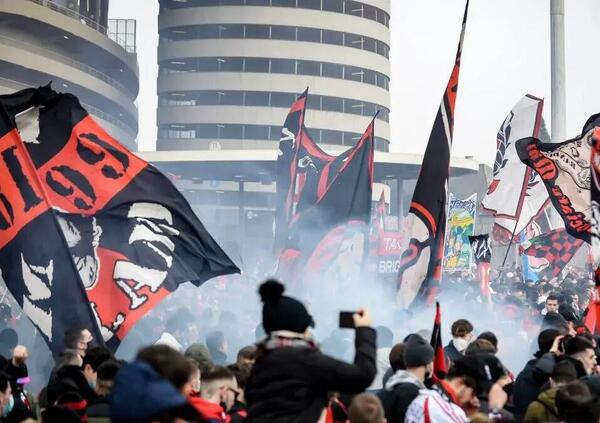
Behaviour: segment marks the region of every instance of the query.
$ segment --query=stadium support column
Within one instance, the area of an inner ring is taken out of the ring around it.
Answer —
[[[564,20],[564,0],[550,0],[551,30],[551,117],[552,124],[551,131],[551,138],[553,142],[561,142],[566,140],[566,97],[565,74],[565,43]]]

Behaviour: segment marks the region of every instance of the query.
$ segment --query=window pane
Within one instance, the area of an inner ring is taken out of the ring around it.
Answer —
[[[344,69],[344,79],[356,81],[361,82],[362,80],[363,70],[360,68],[352,66],[345,66]]]
[[[295,61],[287,59],[271,59],[271,73],[295,74]]]
[[[341,13],[343,12],[343,0],[322,0],[323,4],[323,10]]]
[[[343,99],[338,97],[324,96],[323,95],[322,102],[322,110],[326,111],[339,112],[343,112]]]
[[[196,104],[203,105],[214,105],[218,104],[219,98],[219,96],[217,92],[213,91],[199,91],[196,95]]]
[[[269,92],[249,91],[245,95],[245,105],[252,106],[268,106],[269,102]]]
[[[303,8],[319,10],[321,9],[321,0],[297,0],[298,6],[296,7]]]
[[[225,6],[229,5],[230,6],[244,5],[244,0],[220,0],[219,3],[220,5]]]
[[[272,0],[272,6],[291,7],[296,7],[296,0]]]
[[[226,25],[217,25],[220,36],[220,38],[235,39],[242,39],[244,36],[244,25],[238,24],[228,24]]]
[[[226,72],[243,72],[243,58],[235,57],[227,57],[225,58],[219,58],[219,70]]]
[[[270,127],[269,139],[272,140],[279,141],[281,138],[282,133],[281,129],[283,129],[279,126],[270,126],[269,129]]]
[[[363,37],[363,49],[371,52],[375,52],[377,51],[376,40],[373,39],[368,37]]]
[[[218,38],[219,36],[219,25],[199,25],[199,26],[195,28],[196,36],[201,39],[207,39]]]
[[[242,139],[243,129],[243,125],[234,124],[228,125],[220,125],[219,132],[219,139]]]
[[[363,82],[366,83],[373,85],[376,85],[376,72],[369,70],[364,70],[363,78]]]
[[[297,36],[297,40],[300,41],[316,42],[320,42],[320,29],[310,28],[298,28]]]
[[[342,79],[343,77],[343,65],[336,64],[332,63],[323,63],[322,66],[322,76],[324,77],[337,78]]]
[[[243,91],[221,91],[217,92],[219,99],[219,104],[226,105],[243,105]]]
[[[311,61],[299,60],[297,66],[297,74],[303,75],[307,75],[320,76],[320,63],[318,62]]]
[[[362,16],[363,10],[363,4],[355,1],[347,0],[346,2],[345,9],[345,13],[357,16]]]
[[[270,0],[246,0],[246,5],[266,6],[269,6],[270,4]]]
[[[246,58],[245,63],[244,72],[269,72],[269,59],[263,58]]]
[[[244,130],[244,139],[251,139],[258,140],[263,139],[265,140],[269,138],[269,126],[259,125],[245,125]]]
[[[363,113],[363,102],[350,99],[345,99],[344,102],[344,109],[345,113],[349,113],[353,114],[362,115]]]
[[[321,142],[325,144],[335,144],[339,145],[343,144],[343,132],[339,131],[331,130],[322,129],[324,130],[321,130]]]
[[[295,100],[295,95],[291,93],[271,92],[271,106],[276,107],[289,108]]]
[[[358,48],[362,48],[362,36],[356,34],[346,33],[345,34],[344,45],[349,47]]]
[[[209,58],[202,58],[198,59],[197,64],[197,71],[202,72],[213,72],[218,71],[219,67],[219,63],[216,58],[212,57],[207,57]]]
[[[218,129],[216,124],[201,124],[197,125],[196,133],[196,137],[199,138],[217,138],[218,133],[217,129]]]
[[[377,109],[378,109],[376,105],[372,103],[364,102],[363,104],[362,113],[364,116],[373,117],[377,111]]]
[[[269,25],[254,25],[246,24],[245,27],[245,38],[254,39],[269,39]]]
[[[322,32],[322,42],[328,44],[343,45],[343,33],[338,31],[324,30]]]
[[[273,25],[271,28],[271,39],[288,40],[296,40],[296,27],[289,26],[285,26]]]
[[[372,20],[376,20],[376,8],[372,6],[368,5],[364,4],[366,5],[363,5],[363,17]]]

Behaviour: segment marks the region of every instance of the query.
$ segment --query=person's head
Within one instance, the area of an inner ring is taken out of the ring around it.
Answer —
[[[244,403],[246,402],[245,397],[245,390],[246,384],[250,375],[251,367],[246,365],[241,366],[234,364],[227,367],[232,373],[236,380],[238,389],[238,394],[237,401]]]
[[[283,295],[285,288],[281,283],[275,280],[268,280],[259,287],[259,293],[263,302],[262,319],[262,326],[267,334],[274,332],[283,330],[307,335],[309,327],[314,327],[314,321],[304,305],[299,301],[293,298]]]
[[[558,312],[559,305],[559,301],[558,297],[554,294],[550,294],[546,299],[545,306],[547,312],[555,313]]]
[[[434,348],[420,336],[416,334],[412,334],[406,340],[404,348],[404,362],[408,371],[417,377],[422,383],[427,378],[433,374]]]
[[[66,349],[60,353],[55,367],[59,368],[65,365],[70,365],[80,367],[83,365],[83,360],[81,356],[77,350],[70,349]]]
[[[553,368],[551,377],[550,379],[550,383],[553,388],[559,387],[578,379],[577,378],[577,372],[575,368],[572,363],[568,360],[561,360],[556,363]]]
[[[473,338],[473,326],[468,320],[464,319],[459,319],[452,324],[451,328],[451,332],[453,339],[453,343],[456,348],[459,352],[463,353],[466,348]]]
[[[466,355],[474,355],[483,353],[486,354],[496,354],[497,350],[493,344],[489,341],[482,338],[478,338],[469,344],[464,353]]]
[[[354,397],[350,405],[348,412],[350,423],[385,423],[386,421],[382,404],[378,397],[366,393],[362,393]]]
[[[576,380],[560,387],[557,392],[555,402],[557,411],[561,421],[572,422],[591,421],[592,412],[590,408],[593,398],[587,385],[583,381]]]
[[[375,328],[377,336],[377,348],[390,348],[393,346],[394,336],[392,331],[388,327],[384,326],[378,326]]]
[[[198,343],[194,343],[187,348],[184,354],[185,357],[195,360],[199,368],[201,373],[204,373],[210,368],[214,365],[210,352],[207,347],[203,344]]]
[[[110,351],[105,347],[97,346],[99,347],[94,347],[87,350],[86,354],[83,358],[81,367],[85,377],[89,385],[94,389],[96,385],[97,379],[97,372],[99,367],[102,363],[111,359],[112,355]]]
[[[480,397],[488,394],[493,385],[497,383],[500,379],[506,376],[506,370],[498,358],[491,354],[479,353],[481,354],[464,356],[455,361],[448,373],[447,378],[448,382],[452,385],[458,394],[462,393],[462,401],[459,396],[461,406],[470,402],[476,396]]]
[[[496,335],[492,332],[490,331],[485,331],[480,334],[477,338],[478,339],[483,339],[488,341],[493,345],[497,352],[498,350],[498,339]]]
[[[18,342],[18,334],[14,329],[10,328],[4,328],[0,333],[0,354],[6,358],[10,358],[12,350],[17,346]]]
[[[193,316],[189,309],[182,307],[175,311],[175,313],[169,317],[166,323],[165,328],[166,332],[170,333],[178,342],[183,343],[188,341],[187,336],[188,338],[189,329],[190,325],[194,322]]]
[[[111,393],[114,381],[117,374],[121,367],[121,363],[115,360],[111,359],[100,364],[97,370],[97,377],[96,386],[95,390],[98,395],[106,397]]]
[[[225,337],[224,333],[220,331],[213,331],[208,333],[206,337],[206,344],[208,348],[211,353],[219,352],[223,353],[227,353],[228,346]]]
[[[177,351],[166,345],[154,345],[141,349],[138,353],[136,359],[147,363],[161,376],[172,384],[175,388],[181,392],[185,390],[190,381],[190,376],[192,372],[191,365],[185,357]]]
[[[65,348],[77,351],[82,357],[85,356],[87,350],[89,345],[93,341],[93,337],[91,333],[88,329],[80,327],[75,327],[67,330],[64,335],[64,340],[63,340]]]
[[[245,366],[250,368],[254,364],[257,347],[254,345],[249,345],[240,349],[238,352],[236,364],[241,367]]]
[[[389,360],[391,368],[395,372],[399,370],[405,370],[406,366],[404,361],[404,357],[405,343],[399,343],[393,346],[389,354]]]
[[[546,353],[550,351],[554,342],[555,338],[561,335],[561,331],[555,328],[550,328],[543,330],[539,333],[537,341],[538,345],[538,348],[541,353]]]
[[[8,409],[12,407],[11,402],[12,400],[14,405],[14,400],[12,396],[10,381],[10,376],[4,372],[0,370],[0,408],[1,416],[4,417],[9,414],[10,410]]]
[[[232,372],[227,367],[219,366],[215,366],[206,373],[202,375],[200,394],[203,399],[218,404],[224,404],[226,411],[230,409],[236,400],[239,393],[237,386],[237,382]]]
[[[585,371],[589,376],[596,365],[596,355],[593,343],[585,337],[581,336],[575,336],[575,337],[567,339],[565,343],[565,354],[572,358],[577,360],[582,364]]]

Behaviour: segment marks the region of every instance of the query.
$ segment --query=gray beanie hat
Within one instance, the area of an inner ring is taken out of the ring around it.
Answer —
[[[195,343],[190,345],[187,349],[184,354],[185,357],[190,358],[197,362],[202,374],[203,373],[214,365],[211,355],[207,347],[203,344]]]
[[[405,343],[404,355],[404,359],[406,367],[409,368],[424,366],[432,362],[434,358],[434,348],[418,334],[411,334],[407,339]]]

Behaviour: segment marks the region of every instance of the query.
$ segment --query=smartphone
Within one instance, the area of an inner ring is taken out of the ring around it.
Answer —
[[[355,328],[353,316],[353,315],[358,312],[354,311],[341,311],[339,314],[339,327],[342,328],[354,329]]]

